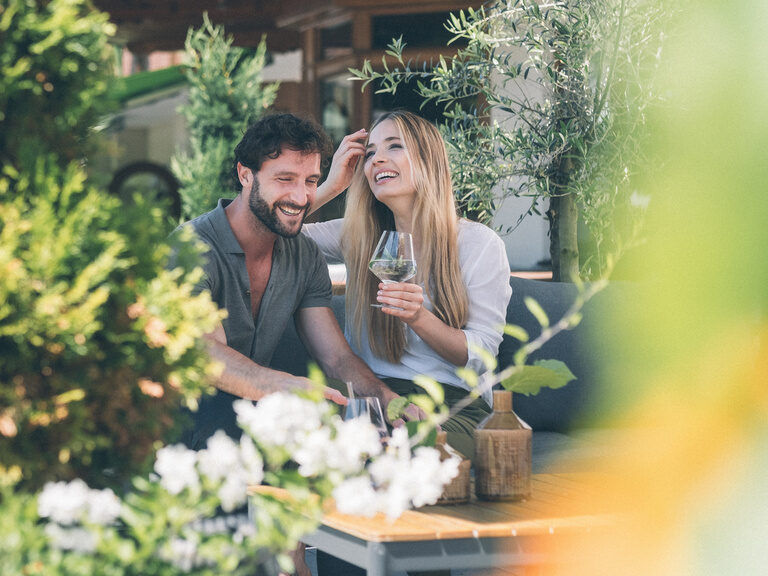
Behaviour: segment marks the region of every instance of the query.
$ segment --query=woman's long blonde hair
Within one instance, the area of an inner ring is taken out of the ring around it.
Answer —
[[[412,180],[416,191],[413,215],[413,233],[420,248],[417,281],[422,282],[433,306],[433,313],[450,327],[463,328],[468,318],[468,298],[461,274],[458,257],[458,220],[453,194],[449,164],[444,142],[435,126],[421,117],[406,111],[394,111],[383,114],[372,126],[371,131],[384,120],[391,120],[398,128],[412,171]],[[383,230],[395,229],[394,217],[389,208],[374,197],[364,173],[364,162],[360,161],[348,191],[341,241],[347,267],[346,313],[352,320],[353,336],[360,346],[363,323],[367,325],[369,342],[374,355],[392,362],[399,362],[406,347],[405,324],[369,305],[375,303],[379,280],[368,270],[369,261]]]

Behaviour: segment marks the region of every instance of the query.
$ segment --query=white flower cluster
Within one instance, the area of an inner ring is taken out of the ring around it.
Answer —
[[[396,518],[412,506],[418,507],[437,502],[446,484],[457,475],[460,461],[456,458],[449,458],[441,462],[439,452],[433,448],[419,447],[412,453],[406,428],[398,428],[393,430],[391,439],[384,453],[372,461],[367,470],[368,475],[351,478],[344,481],[335,488],[333,494],[338,511],[345,513],[371,516],[379,512],[385,512],[389,518]]]
[[[181,445],[165,446],[158,451],[154,468],[162,487],[170,493],[176,495],[186,488],[194,493],[199,491],[201,486],[201,475],[210,481],[219,485],[217,493],[223,509],[228,512],[246,503],[248,485],[261,483],[263,476],[263,460],[250,438],[243,436],[240,442],[236,442],[220,430],[208,440],[206,449],[196,452]]]
[[[239,425],[263,446],[270,447],[282,447],[290,451],[303,444],[309,434],[321,428],[325,419],[330,415],[330,406],[326,403],[316,403],[288,393],[275,393],[267,396],[255,404],[246,400],[239,400],[233,403]]]
[[[189,525],[191,532],[187,532],[183,537],[175,537],[166,542],[159,552],[159,556],[183,572],[193,572],[202,567],[216,565],[200,554],[200,544],[202,539],[207,536],[230,534],[234,544],[242,544],[245,538],[255,535],[255,527],[253,521],[249,519],[247,514],[229,515],[223,516],[217,516],[213,518],[198,519]]]
[[[97,490],[89,488],[83,480],[77,479],[70,482],[51,482],[47,483],[38,498],[38,515],[42,518],[49,518],[52,522],[64,526],[69,526],[83,522],[92,524],[105,525],[112,523],[117,519],[121,511],[121,502],[111,489]]]
[[[383,450],[378,433],[371,423],[362,418],[345,421],[332,414],[329,404],[319,404],[288,393],[275,393],[262,400],[256,405],[248,401],[235,401],[235,408],[240,426],[264,448],[279,447],[286,450],[299,467],[299,472],[306,477],[326,475],[335,483],[334,496],[338,510],[345,513],[367,515],[385,511],[389,517],[396,517],[411,506],[420,506],[436,502],[446,485],[458,472],[459,459],[441,461],[437,449],[421,447],[412,452],[406,428],[395,429],[387,448]]]
[[[260,483],[263,479],[263,460],[253,441],[245,435],[238,444],[220,430],[208,441],[206,450],[196,452],[179,445],[165,446],[158,451],[154,468],[160,486],[174,496],[187,489],[193,497],[200,494],[203,487],[215,489],[222,509],[228,513],[247,501],[247,485]],[[113,523],[121,516],[122,503],[111,490],[93,490],[83,481],[78,479],[70,482],[47,483],[37,499],[38,516],[50,520],[45,530],[52,544],[59,549],[88,553],[94,552],[98,544],[98,533],[89,529],[95,524],[106,526]],[[203,536],[232,530],[234,541],[241,542],[255,531],[246,515],[200,520],[191,525],[192,532]],[[182,568],[189,566],[196,561],[197,547],[196,540],[176,538],[161,551],[161,557]]]
[[[37,507],[40,518],[48,518],[51,523],[46,526],[45,530],[53,545],[62,550],[70,550],[86,553],[94,551],[96,547],[96,537],[91,531],[82,526],[83,523],[101,525],[112,524],[121,514],[121,502],[111,489],[97,490],[89,488],[84,481],[77,479],[70,482],[49,482],[44,487],[38,498]]]
[[[409,507],[435,503],[447,483],[457,474],[459,461],[455,459],[441,461],[436,449],[422,447],[412,450],[406,428],[395,429],[385,450],[382,446],[377,429],[366,419],[342,420],[327,403],[318,403],[287,393],[274,393],[255,405],[249,401],[236,401],[235,408],[239,423],[245,432],[238,443],[219,430],[208,441],[206,449],[196,452],[179,445],[165,446],[158,451],[152,479],[171,495],[194,501],[206,491],[215,491],[222,509],[229,513],[247,502],[247,486],[260,484],[264,478],[263,454],[272,456],[271,451],[280,451],[282,462],[287,457],[298,465],[298,472],[306,478],[320,478],[329,482],[339,511],[366,516],[385,511],[389,517],[396,517]],[[47,484],[38,499],[38,515],[50,521],[45,530],[53,545],[61,549],[92,553],[98,546],[99,531],[90,531],[93,525],[111,526],[123,514],[123,505],[111,490],[92,490],[81,480]],[[229,516],[199,520],[188,525],[183,535],[172,535],[158,552],[162,558],[185,570],[209,561],[199,555],[199,545],[208,535],[230,532],[236,544],[255,534],[256,524],[246,516]],[[131,516],[126,512],[123,521]]]
[[[362,419],[344,421],[333,413],[328,403],[318,403],[285,393],[274,393],[255,404],[247,401],[235,401],[235,408],[240,426],[262,446],[266,449],[278,447],[287,451],[299,467],[300,474],[309,477],[325,474],[336,477],[340,474],[344,476],[360,473],[370,457],[380,454],[382,449],[378,433],[369,423]]]
[[[637,191],[633,191],[630,197],[630,205],[641,210],[647,210],[651,200],[651,196],[641,194]]]
[[[184,572],[190,572],[201,565],[198,555],[198,543],[195,539],[181,538],[173,538],[160,552],[160,557],[165,560],[169,561],[175,567]]]
[[[62,526],[58,524],[52,523],[45,526],[45,533],[54,547],[60,550],[71,551],[86,554],[95,552],[97,547],[97,538],[94,532],[81,526]]]

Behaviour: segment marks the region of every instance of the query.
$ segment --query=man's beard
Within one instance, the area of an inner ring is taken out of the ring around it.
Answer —
[[[279,210],[278,203],[270,207],[260,194],[258,182],[254,177],[249,196],[248,204],[251,211],[270,231],[282,237],[291,238],[296,236],[300,233],[304,219],[309,209],[309,202],[304,206],[299,206],[288,203],[279,203],[288,208],[295,210],[305,210],[298,227],[294,230],[290,229],[279,219],[277,212]]]

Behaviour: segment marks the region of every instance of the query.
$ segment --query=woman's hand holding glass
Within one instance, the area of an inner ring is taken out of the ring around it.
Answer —
[[[409,324],[416,321],[422,313],[424,300],[423,289],[419,284],[402,282],[392,283],[385,283],[383,282],[379,284],[379,289],[377,295],[377,300],[382,306],[382,311],[399,318],[403,321]]]

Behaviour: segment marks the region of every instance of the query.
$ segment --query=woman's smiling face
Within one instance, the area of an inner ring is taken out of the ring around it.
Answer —
[[[399,130],[394,121],[390,120],[385,120],[373,128],[370,133],[364,159],[364,173],[375,197],[386,205],[388,200],[404,196],[414,196],[415,190],[412,179],[411,164]]]

